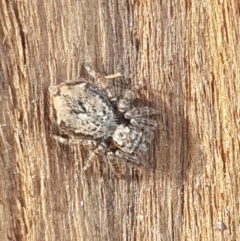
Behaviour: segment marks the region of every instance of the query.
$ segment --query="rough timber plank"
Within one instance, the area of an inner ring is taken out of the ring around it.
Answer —
[[[239,133],[240,80],[239,13],[240,6],[237,0],[176,1],[112,0],[39,0],[14,1],[0,0],[0,101],[2,113],[0,117],[0,240],[47,240],[51,241],[82,240],[129,240],[163,240],[238,240],[240,236],[239,223],[240,180],[239,175],[240,146]],[[153,169],[133,170],[130,180],[119,180],[111,176],[104,164],[95,164],[90,175],[82,175],[81,170],[84,163],[86,151],[80,147],[61,146],[49,137],[55,130],[51,124],[48,94],[48,86],[67,80],[75,79],[85,74],[81,66],[83,62],[89,62],[97,71],[109,73],[120,71],[124,76],[121,82],[116,84],[116,91],[120,92],[126,85],[124,79],[131,79],[132,84],[139,83],[144,85],[147,98],[161,112],[158,118],[159,126],[151,153],[151,159],[154,164]]]

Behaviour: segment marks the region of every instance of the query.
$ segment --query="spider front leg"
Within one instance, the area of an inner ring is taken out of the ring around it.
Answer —
[[[142,107],[138,108],[134,108],[129,110],[124,114],[125,118],[130,119],[130,123],[135,126],[142,128],[148,128],[154,130],[155,130],[157,126],[157,122],[155,120],[149,119],[149,116],[158,114],[158,110],[157,112],[155,109],[148,107]]]
[[[99,156],[103,156],[107,148],[107,145],[103,142],[101,142],[97,147],[90,155],[84,167],[83,168],[84,173],[92,164],[93,162],[97,160]]]
[[[96,141],[87,139],[69,139],[56,135],[52,135],[50,136],[58,142],[66,145],[82,145],[92,147],[90,148],[96,147]]]
[[[131,117],[130,122],[133,126],[135,126],[146,129],[147,128],[152,129],[150,130],[155,130],[157,126],[157,122],[154,120],[153,120],[146,118],[132,118]]]
[[[140,86],[138,86],[130,90],[126,90],[125,94],[123,98],[119,100],[118,106],[118,110],[123,113],[128,110],[130,106],[132,101],[136,99],[137,97],[138,99],[138,92],[140,88]]]
[[[117,157],[122,159],[122,158],[126,160],[135,164],[139,164],[140,163],[139,161],[139,157],[136,155],[129,154],[124,152],[120,150],[117,150],[115,153],[115,154]]]
[[[146,116],[155,115],[159,113],[159,112],[154,109],[147,106],[144,107],[134,108],[133,108],[129,110],[124,114],[125,118],[129,119],[134,118],[140,118],[145,116],[146,118]]]
[[[136,164],[140,164],[139,163],[137,156],[132,156],[123,152],[119,150],[115,152],[110,151],[108,152],[107,152],[106,156],[111,172],[119,178],[122,178],[126,176],[128,168],[130,168],[121,160],[124,159],[127,161],[131,162],[136,165]]]
[[[120,159],[119,161],[119,159],[112,151],[108,151],[110,152],[107,152],[106,156],[107,162],[110,168],[111,172],[115,175],[120,178],[121,177],[125,175],[126,171],[126,166],[122,164]]]
[[[111,74],[112,75],[107,75],[105,76],[100,73],[96,72],[92,69],[91,68],[88,64],[84,63],[83,65],[86,70],[90,76],[92,76],[95,80],[99,81],[101,85],[101,89],[105,90],[105,91],[107,95],[110,100],[110,101],[115,102],[117,99],[112,92],[110,87],[109,86],[108,80],[111,79],[123,76],[119,73]]]
[[[123,76],[119,73],[115,73],[110,75],[107,75],[105,76],[100,73],[96,72],[92,69],[91,68],[88,64],[84,63],[83,65],[86,70],[90,76],[91,75],[94,79],[98,80],[101,79],[99,80],[106,79],[111,79],[119,77]]]

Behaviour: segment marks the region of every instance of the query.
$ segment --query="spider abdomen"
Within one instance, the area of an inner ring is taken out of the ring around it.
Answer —
[[[115,129],[116,125],[116,118],[115,111],[107,97],[104,92],[95,87],[92,86],[83,81],[78,81],[74,86],[72,82],[68,83],[66,82],[57,86],[52,90],[53,94],[52,96],[53,104],[55,111],[58,123],[61,126],[76,134],[84,135],[93,137],[94,139],[101,138],[106,138],[110,136]]]

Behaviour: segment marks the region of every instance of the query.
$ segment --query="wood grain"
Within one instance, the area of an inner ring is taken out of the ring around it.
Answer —
[[[0,102],[1,106],[0,125],[0,240],[47,240],[51,241],[82,240],[129,240],[169,240],[229,240],[234,241],[240,239],[239,221],[240,185],[239,173],[240,169],[239,131],[240,103],[240,80],[239,15],[240,5],[237,0],[176,1],[112,0],[41,0],[14,1],[0,0]],[[154,167],[149,169],[132,170],[129,180],[113,178],[105,164],[96,162],[89,175],[83,175],[81,170],[86,159],[87,150],[81,147],[64,146],[55,142],[49,136],[57,130],[52,123],[48,91],[49,86],[86,75],[82,67],[82,62],[89,62],[98,72],[106,73],[121,72],[124,77],[119,84],[115,82],[117,92],[121,94],[129,81],[133,84],[142,84],[148,101],[160,111],[158,118],[159,127],[150,154]]]

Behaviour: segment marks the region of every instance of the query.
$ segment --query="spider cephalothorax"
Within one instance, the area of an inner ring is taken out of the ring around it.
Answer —
[[[149,119],[149,116],[157,113],[154,109],[147,107],[137,107],[131,108],[132,101],[137,97],[137,89],[127,90],[123,98],[118,101],[112,93],[110,88],[106,85],[100,88],[97,85],[88,83],[84,78],[77,81],[67,81],[55,86],[51,86],[49,90],[53,108],[57,124],[71,138],[67,139],[59,136],[53,135],[55,139],[63,143],[70,144],[87,144],[91,143],[95,148],[90,156],[88,161],[83,170],[88,168],[97,155],[105,155],[111,164],[116,159],[124,159],[132,162],[139,163],[142,156],[147,153],[149,144],[152,141],[157,124],[155,120]],[[85,64],[84,66],[90,75],[104,83],[110,78],[114,78],[120,76],[120,74],[102,76],[91,70],[89,66]]]

